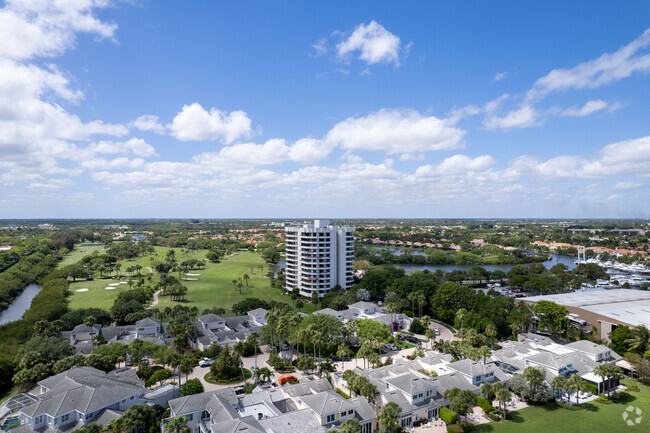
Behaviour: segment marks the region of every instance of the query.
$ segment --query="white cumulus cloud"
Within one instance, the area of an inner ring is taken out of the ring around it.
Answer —
[[[401,42],[398,36],[390,32],[377,22],[373,20],[367,24],[362,23],[358,25],[350,35],[342,41],[338,43],[336,47],[339,58],[345,59],[354,53],[358,53],[358,58],[368,64],[385,63],[392,63],[396,66],[399,66]],[[323,40],[318,40],[321,41],[314,46],[318,52],[323,52],[325,46]]]
[[[453,122],[433,116],[422,116],[418,112],[410,110],[392,110],[384,109],[363,117],[349,118],[335,125],[328,133],[324,140],[348,150],[359,150],[382,151],[388,154],[409,154],[440,150],[447,150],[459,148],[464,146],[463,138],[465,131],[454,126]]]
[[[182,141],[209,141],[220,140],[227,144],[231,144],[237,139],[249,137],[251,134],[251,121],[247,114],[243,111],[224,112],[212,107],[208,112],[199,103],[194,103],[190,105],[184,105],[182,109],[167,126],[172,136]]]

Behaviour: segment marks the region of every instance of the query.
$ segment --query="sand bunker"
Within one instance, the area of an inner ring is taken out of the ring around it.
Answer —
[[[85,292],[89,290],[88,288],[79,288],[81,289],[77,289],[74,291],[79,292]]]
[[[118,284],[128,284],[128,282],[124,281],[122,281]]]
[[[187,276],[200,276],[200,274],[194,273],[186,273]]]
[[[115,287],[108,286],[108,287],[103,288],[106,290],[114,290],[117,288]]]
[[[196,281],[199,279],[197,278],[182,278],[182,280],[189,281]]]
[[[118,283],[110,283],[109,286],[118,286],[120,285],[119,281]]]

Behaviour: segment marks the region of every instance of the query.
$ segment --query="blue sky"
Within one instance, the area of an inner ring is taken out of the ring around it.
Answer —
[[[649,218],[650,126],[648,105],[650,84],[650,5],[646,2],[311,2],[123,1],[96,0],[10,1],[0,4],[0,218],[97,217],[536,217]]]

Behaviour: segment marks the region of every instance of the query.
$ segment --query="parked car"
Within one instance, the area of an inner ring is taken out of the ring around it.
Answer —
[[[349,356],[345,356],[342,358],[337,355],[332,355],[331,359],[332,361],[337,362],[346,361],[344,362],[350,361],[350,357]]]
[[[392,344],[388,343],[390,344],[385,344],[384,348],[388,350],[393,350],[393,351],[397,350],[397,347],[393,344]]]
[[[421,344],[421,341],[417,338],[413,336],[409,335],[405,337],[406,341],[407,341],[414,344]]]
[[[200,363],[198,363],[200,367],[207,367],[214,363],[214,359],[208,358],[203,358],[203,359],[198,362]]]
[[[440,333],[440,330],[438,328],[434,328],[434,332],[436,336],[437,334],[439,337]]]
[[[293,383],[298,382],[298,379],[293,375],[289,375],[283,375],[278,378],[278,383],[279,385],[283,385],[286,383]]]
[[[282,343],[280,346],[280,350],[285,351],[290,349],[290,346],[286,343]]]

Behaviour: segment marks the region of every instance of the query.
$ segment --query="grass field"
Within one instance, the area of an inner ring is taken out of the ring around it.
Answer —
[[[68,254],[64,257],[62,261],[58,263],[57,267],[60,268],[75,263],[80,260],[87,255],[91,254],[95,251],[99,251],[103,250],[104,246],[89,246],[75,245],[74,249]]]
[[[474,431],[479,432],[512,433],[529,432],[562,433],[567,432],[576,433],[611,432],[650,432],[650,387],[641,385],[636,381],[627,380],[623,382],[629,384],[634,383],[640,387],[640,392],[629,392],[632,397],[632,401],[608,404],[604,404],[596,401],[580,405],[585,409],[575,411],[559,408],[554,403],[540,407],[530,407],[512,413],[513,420],[499,423],[493,422],[479,426]],[[623,419],[623,413],[629,406],[638,407],[643,413],[642,421],[638,425],[628,426]]]
[[[182,304],[188,306],[196,306],[200,309],[209,308],[216,306],[228,309],[234,304],[248,297],[258,298],[268,301],[275,300],[293,305],[290,296],[281,295],[280,290],[271,287],[269,279],[262,275],[267,272],[266,265],[259,254],[246,251],[241,251],[232,256],[224,259],[219,263],[208,263],[206,269],[189,271],[199,276],[191,276],[187,278],[198,278],[198,281],[181,281],[189,289]],[[75,309],[93,307],[107,309],[111,307],[114,299],[120,291],[129,290],[128,284],[120,284],[116,290],[105,290],[109,283],[114,283],[118,280],[106,279],[84,282],[70,283],[70,308]],[[125,275],[125,268],[139,264],[143,267],[142,274],[147,275],[152,256],[146,256],[129,261],[122,261],[121,273]],[[248,287],[244,287],[241,294],[235,288],[231,280],[240,278],[244,273],[249,275]],[[177,260],[181,261],[190,258],[205,258],[205,251],[195,251],[180,257],[180,250],[176,249]],[[172,301],[167,297],[160,297],[158,308],[172,307],[179,303]],[[156,252],[153,257],[158,260],[163,260],[168,248],[156,247]],[[309,313],[315,310],[314,305],[306,303],[303,312]],[[76,289],[89,288],[87,292],[76,292]],[[152,283],[157,282],[158,276],[153,275]],[[259,265],[262,265],[264,270],[260,272]],[[232,315],[232,311],[228,311],[227,315]],[[173,274],[178,277],[177,273]]]

